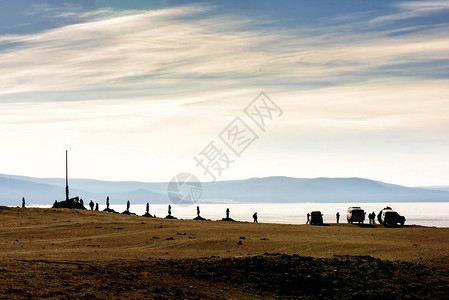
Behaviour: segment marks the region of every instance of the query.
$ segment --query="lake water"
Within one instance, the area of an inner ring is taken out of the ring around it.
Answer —
[[[218,220],[226,216],[226,208],[230,208],[230,217],[237,221],[241,221],[252,222],[252,216],[254,212],[258,212],[258,218],[259,222],[271,223],[294,224],[305,224],[307,212],[314,210],[319,210],[323,213],[324,223],[336,223],[335,215],[338,211],[341,216],[339,221],[346,224],[346,211],[349,206],[361,206],[369,215],[373,210],[376,214],[384,207],[389,206],[395,210],[401,215],[406,216],[406,225],[417,225],[443,227],[449,227],[449,202],[427,202],[425,203],[363,203],[359,204],[349,203],[251,203],[229,204],[199,204],[201,212],[201,216],[207,219]],[[181,206],[172,204],[172,215],[181,219],[191,219],[196,217],[196,205],[190,206]],[[150,213],[159,217],[165,217],[168,212],[168,205],[156,204],[150,206]],[[130,211],[142,216],[145,212],[146,204],[131,204]],[[110,205],[110,207],[119,212],[123,212],[126,208],[126,205]],[[105,205],[100,205],[100,210],[104,209]]]

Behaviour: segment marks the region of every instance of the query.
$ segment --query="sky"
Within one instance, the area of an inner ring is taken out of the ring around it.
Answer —
[[[313,177],[361,177],[409,186],[449,185],[449,1],[314,1],[308,0],[288,1],[21,1],[0,1],[0,173],[40,177],[63,177],[65,173],[65,150],[69,151],[70,177],[111,180],[168,181],[178,173],[193,173],[201,181],[239,179],[270,176]]]

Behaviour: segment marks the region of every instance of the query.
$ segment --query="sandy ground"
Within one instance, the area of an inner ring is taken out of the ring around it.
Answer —
[[[250,272],[253,259],[258,263],[252,267],[258,270],[264,265],[282,265],[279,270],[298,280],[305,272],[297,267],[309,262],[303,256],[316,258],[308,270],[320,264],[342,269],[354,264],[354,260],[363,259],[359,264],[388,271],[389,265],[382,265],[386,261],[397,261],[390,274],[402,269],[399,265],[407,261],[407,273],[399,274],[413,290],[403,290],[404,295],[414,295],[418,298],[445,298],[449,281],[447,274],[449,270],[449,228],[409,227],[387,227],[376,225],[329,224],[325,226],[291,225],[213,221],[169,220],[80,210],[0,207],[0,270],[3,277],[0,286],[0,297],[43,297],[66,298],[69,294],[84,298],[215,298],[250,298],[295,297],[340,298],[338,292],[295,290],[296,284],[289,287],[275,289],[277,280],[267,278],[242,284],[246,276],[234,278],[229,274],[225,276],[217,270],[229,269],[233,275],[248,267]],[[120,274],[125,274],[122,282],[129,282],[122,287],[117,283],[100,290],[101,282],[106,277],[116,281]],[[411,281],[420,271],[425,279],[427,289]],[[209,266],[217,272],[212,279],[199,274]],[[40,288],[47,283],[55,285],[48,295]],[[331,279],[326,272],[322,277],[338,283],[349,278]],[[153,288],[149,288],[145,282],[156,282]],[[373,274],[378,283],[385,279]],[[373,289],[374,296],[382,290]],[[79,278],[90,278],[88,283]],[[270,273],[270,267],[262,273]],[[293,264],[295,272],[289,271]],[[343,285],[335,291],[344,290]],[[217,283],[213,278],[222,278]],[[259,287],[262,281],[265,288]],[[140,280],[131,280],[135,276]]]

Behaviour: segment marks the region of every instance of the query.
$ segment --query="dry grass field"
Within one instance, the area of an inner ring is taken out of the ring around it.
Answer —
[[[434,228],[413,226],[391,227],[372,225],[329,224],[325,226],[293,225],[212,221],[171,220],[80,210],[0,207],[0,298],[123,298],[140,299],[145,298],[168,299],[197,298],[238,299],[276,298],[333,299],[351,298],[380,299],[447,299],[449,295],[449,228]]]

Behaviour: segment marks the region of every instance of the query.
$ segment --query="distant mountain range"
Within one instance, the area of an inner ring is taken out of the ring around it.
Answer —
[[[449,186],[425,186],[427,187],[423,187],[421,188],[427,189],[438,190],[449,191]]]
[[[267,177],[263,178],[253,178],[242,180],[222,181],[214,183],[202,183],[201,203],[258,202],[280,203],[285,202],[350,202],[354,203],[373,202],[449,202],[449,186],[429,187],[407,187],[361,178],[314,178]],[[88,202],[92,200],[101,204],[105,204],[105,199],[109,195],[111,204],[125,204],[128,199],[135,204],[149,202],[153,204],[170,203],[167,194],[167,182],[104,181],[87,179],[70,179],[70,197],[78,196]],[[38,178],[0,174],[0,205],[9,205],[16,206],[21,204],[21,198],[25,196],[28,205],[50,205],[56,200],[64,200],[64,192],[65,180],[61,178]]]

